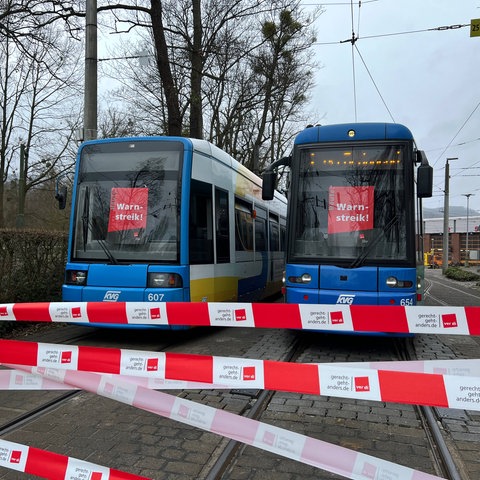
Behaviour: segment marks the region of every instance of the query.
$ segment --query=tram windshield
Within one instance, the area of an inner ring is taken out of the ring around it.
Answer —
[[[292,191],[294,197],[288,200],[293,203],[294,229],[290,237],[289,261],[299,260],[318,263],[335,263],[352,268],[364,264],[407,260],[407,229],[409,220],[406,215],[405,149],[403,145],[381,145],[376,146],[345,148],[314,148],[298,150],[298,180]]]
[[[179,142],[134,141],[130,142],[121,141],[86,145],[82,150],[80,161],[75,210],[75,224],[73,252],[73,259],[114,263],[132,261],[136,263],[147,262],[177,262],[179,255],[179,213],[183,145]]]

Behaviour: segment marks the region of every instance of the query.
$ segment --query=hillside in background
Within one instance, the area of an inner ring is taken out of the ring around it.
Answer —
[[[423,218],[443,218],[444,214],[443,213],[443,208],[427,208],[423,207]],[[467,211],[466,207],[458,206],[449,206],[449,217],[467,217]],[[480,216],[480,212],[477,211],[470,208],[469,211],[469,216]]]

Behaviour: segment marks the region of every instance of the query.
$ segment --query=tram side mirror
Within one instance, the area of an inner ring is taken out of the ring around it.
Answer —
[[[262,178],[263,183],[262,184],[262,200],[271,200],[274,198],[274,194],[276,179],[276,171],[268,170],[263,173]]]
[[[59,209],[61,210],[65,209],[66,205],[67,195],[67,188],[66,186],[62,186],[56,189],[55,198],[58,201],[59,205]]]
[[[428,198],[432,197],[433,189],[433,168],[429,164],[424,152],[419,150],[417,153],[417,158],[419,158],[421,163],[417,170],[417,194],[418,198]]]

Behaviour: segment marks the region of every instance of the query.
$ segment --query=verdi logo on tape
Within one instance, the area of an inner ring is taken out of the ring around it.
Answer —
[[[343,316],[343,312],[339,311],[334,311],[330,312],[330,321],[332,325],[336,325],[343,324],[344,322]]]
[[[352,318],[348,302],[340,302],[346,304],[323,305],[301,304],[299,306],[303,328],[310,329],[329,329],[349,331],[353,329]]]
[[[23,445],[11,442],[0,440],[0,466],[4,466],[12,469],[21,471],[24,469],[25,463],[27,459],[28,453],[28,447]]]
[[[154,354],[153,352],[147,352],[126,350],[122,350],[121,354],[120,369],[120,373],[128,375],[136,374],[160,372],[162,376],[164,376],[165,366],[165,354],[163,353]]]
[[[53,322],[67,322],[71,320],[77,320],[77,321],[88,318],[86,311],[86,304],[63,303],[61,302],[51,302],[49,306],[49,311],[50,317]]]
[[[183,399],[176,398],[172,409],[171,418],[178,418],[191,425],[206,429],[210,429],[214,419],[216,409]]]
[[[246,386],[250,387],[255,386],[263,388],[263,361],[259,360],[234,358],[214,357],[213,374],[213,382],[218,384],[241,387]]]
[[[127,302],[125,306],[128,323],[137,324],[150,324],[153,320],[155,324],[168,324],[168,317],[166,313],[166,304],[164,303],[131,302]]]
[[[109,469],[98,465],[92,464],[75,459],[69,458],[67,469],[65,476],[65,480],[106,480],[110,477],[109,473]]]
[[[354,377],[354,383],[355,391],[358,392],[366,392],[370,391],[369,378],[368,376],[364,376],[362,377]]]
[[[341,397],[378,400],[382,400],[379,386],[378,375],[375,371],[357,368],[336,367],[333,363],[332,365],[319,365],[320,383],[320,394]]]
[[[210,322],[212,326],[228,325],[233,326],[254,326],[253,313],[251,304],[229,304],[212,302],[208,304]]]
[[[456,314],[452,313],[453,314],[446,314],[441,316],[443,328],[454,328],[458,327],[458,324]]]
[[[234,313],[236,322],[237,321],[246,321],[247,317],[246,312],[247,311],[243,308],[239,309],[235,309]]]
[[[38,353],[37,366],[50,367],[60,366],[66,367],[77,368],[78,352],[78,348],[75,346],[61,346],[53,344],[48,344],[38,343]]]
[[[12,450],[10,456],[9,462],[12,463],[19,464],[21,460],[22,452],[19,450]]]
[[[405,307],[409,327],[409,331],[413,333],[438,333],[469,334],[468,324],[464,307],[429,307],[419,306],[411,307]]]
[[[255,437],[253,445],[261,448],[263,447],[267,450],[279,453],[286,457],[298,460],[301,458],[302,451],[304,447],[306,437],[271,425],[260,424]]]
[[[255,366],[251,366],[249,367],[244,367],[243,369],[243,373],[242,378],[247,381],[256,379],[255,372]]]

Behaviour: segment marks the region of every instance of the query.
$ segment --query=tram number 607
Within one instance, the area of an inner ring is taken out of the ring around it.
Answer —
[[[164,294],[156,293],[149,293],[147,297],[147,300],[150,302],[162,302],[164,297]]]

